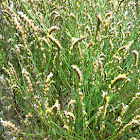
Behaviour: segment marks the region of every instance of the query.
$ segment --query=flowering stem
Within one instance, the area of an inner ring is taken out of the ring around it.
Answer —
[[[8,56],[7,49],[6,38],[4,25],[3,20],[2,12],[1,7],[1,3],[0,5],[0,15],[2,28],[4,37],[4,42],[5,48],[6,60],[8,63],[8,59],[7,61],[8,58],[7,59]]]

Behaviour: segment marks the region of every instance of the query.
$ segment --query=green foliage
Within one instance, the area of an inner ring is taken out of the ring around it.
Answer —
[[[81,139],[81,140],[88,139],[103,140],[108,139],[113,140],[124,139],[139,138],[140,127],[140,89],[140,64],[139,51],[140,53],[139,40],[139,14],[137,6],[134,0],[123,1],[115,0],[84,1],[72,0],[59,0],[55,1],[51,0],[42,0],[38,1],[32,0],[19,0],[11,1],[5,0],[2,4],[2,13],[7,41],[7,45],[8,59],[6,59],[3,33],[2,26],[0,26],[0,80],[0,102],[1,106],[0,121],[1,121],[0,130],[1,137],[8,139],[13,136],[19,139]]]

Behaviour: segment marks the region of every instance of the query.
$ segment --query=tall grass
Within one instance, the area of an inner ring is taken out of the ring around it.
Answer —
[[[4,28],[4,32],[2,29],[2,23],[0,27],[0,37],[1,41],[0,50],[0,98],[1,110],[0,127],[1,139],[32,139],[44,140],[49,139],[55,140],[60,139],[78,139],[82,140],[87,139],[101,140],[136,139],[140,138],[140,62],[139,54],[140,50],[139,43],[139,4],[133,0],[122,1],[118,0],[101,0],[97,1],[83,0],[38,0],[18,0],[10,1],[6,0],[1,3]],[[5,52],[5,42],[7,46],[8,57]],[[4,33],[5,31],[7,41],[4,40]]]

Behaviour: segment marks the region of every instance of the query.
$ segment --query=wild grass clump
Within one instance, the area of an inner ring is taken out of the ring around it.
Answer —
[[[88,139],[101,140],[136,139],[140,138],[140,63],[139,51],[140,53],[139,40],[139,18],[138,1],[130,0],[125,1],[115,0],[90,1],[66,0],[42,0],[38,1],[34,0],[6,0],[1,2],[3,23],[1,21],[0,32],[0,38],[1,42],[0,49],[0,102],[1,106],[0,119],[1,124],[0,129],[1,139],[37,139],[43,140],[50,139],[54,140],[61,139],[81,139],[79,140]]]

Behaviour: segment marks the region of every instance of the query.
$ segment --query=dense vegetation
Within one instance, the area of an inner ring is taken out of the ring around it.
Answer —
[[[0,3],[2,15],[0,29],[0,112],[0,139],[35,140],[59,140],[73,140],[77,139],[84,140],[97,140],[140,139],[140,59],[139,54],[140,50],[139,33],[139,5],[138,1],[130,0],[42,0],[4,0]]]

